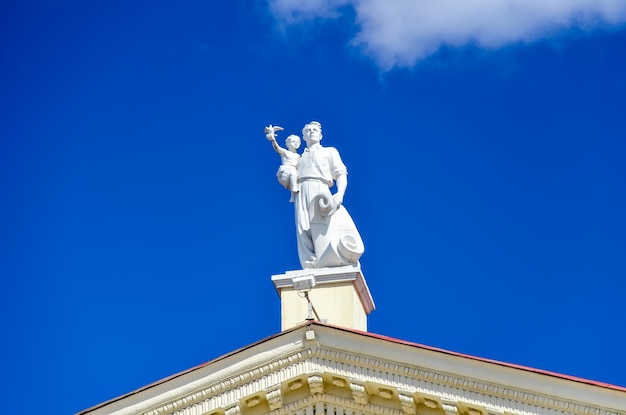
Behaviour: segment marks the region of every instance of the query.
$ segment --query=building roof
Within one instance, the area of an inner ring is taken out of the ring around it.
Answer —
[[[80,412],[79,415],[138,413],[154,414],[167,413],[167,408],[177,411],[184,402],[206,402],[211,413],[220,414],[234,404],[238,409],[245,395],[259,395],[250,389],[231,394],[234,398],[227,403],[216,398],[245,385],[255,385],[255,379],[273,373],[277,380],[272,384],[257,388],[265,394],[269,389],[284,390],[290,379],[304,379],[313,374],[318,374],[322,382],[344,383],[354,389],[365,385],[365,391],[373,397],[363,402],[375,402],[385,387],[393,397],[409,396],[415,406],[430,400],[446,406],[449,393],[439,394],[431,392],[442,387],[459,389],[459,396],[474,389],[485,395],[502,396],[536,403],[540,407],[559,409],[584,414],[593,409],[595,414],[615,414],[626,410],[626,388],[619,386],[459,353],[385,336],[332,325],[315,321],[308,321],[212,360],[158,381]],[[293,370],[290,375],[276,375],[278,368]],[[431,386],[423,388],[416,387],[429,382]],[[370,377],[372,370],[379,374]],[[350,366],[350,370],[338,369]]]
[[[361,335],[368,336],[386,341],[392,342],[409,346],[442,353],[483,362],[526,371],[535,373],[587,384],[626,392],[626,387],[611,384],[587,379],[535,368],[491,359],[474,356],[416,343],[387,336],[340,327],[333,326],[334,328],[351,332]],[[325,323],[317,322],[315,324],[324,324],[328,326],[332,326]]]

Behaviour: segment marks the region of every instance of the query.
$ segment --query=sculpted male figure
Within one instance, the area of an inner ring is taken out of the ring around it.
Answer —
[[[341,159],[338,151],[332,147],[323,147],[320,143],[323,134],[320,122],[313,121],[305,126],[302,131],[307,147],[299,160],[297,169],[300,188],[295,200],[295,210],[299,258],[303,268],[333,267],[356,263],[364,250],[361,239],[352,220],[342,204],[347,186],[347,169]],[[336,193],[331,196],[330,188],[336,184]]]

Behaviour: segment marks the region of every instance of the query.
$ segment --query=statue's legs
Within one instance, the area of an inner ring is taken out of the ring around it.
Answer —
[[[311,233],[311,227],[310,223],[311,219],[310,204],[311,200],[317,195],[322,192],[329,192],[328,186],[323,182],[316,180],[305,180],[300,183],[300,190],[296,195],[295,204],[294,202],[296,224],[298,253],[302,268],[313,268],[317,262],[317,258]]]

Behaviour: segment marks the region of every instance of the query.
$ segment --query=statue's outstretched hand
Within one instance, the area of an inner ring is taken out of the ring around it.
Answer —
[[[266,138],[270,141],[275,140],[275,135],[276,131],[280,131],[284,129],[283,128],[279,126],[273,126],[270,124],[269,126],[265,127]]]

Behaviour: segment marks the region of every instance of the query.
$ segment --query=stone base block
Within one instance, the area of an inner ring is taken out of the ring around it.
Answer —
[[[316,268],[288,271],[283,274],[273,275],[271,279],[281,299],[281,330],[287,329],[304,322],[315,314],[310,315],[308,302],[305,296],[306,292],[320,320],[335,325],[363,331],[367,331],[367,315],[375,309],[374,303],[359,264],[339,267]],[[294,279],[298,281],[312,276],[316,284],[311,289],[297,290],[294,286]]]

